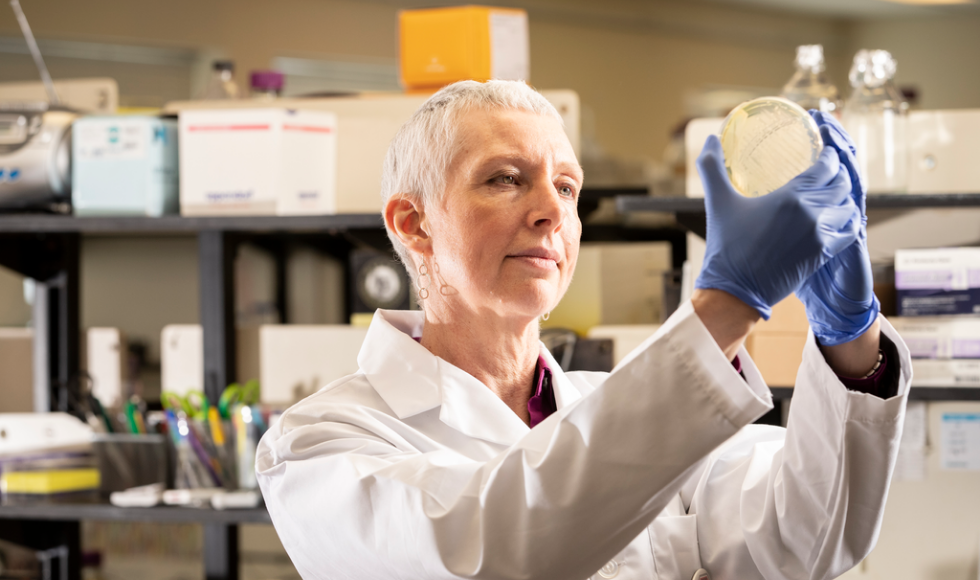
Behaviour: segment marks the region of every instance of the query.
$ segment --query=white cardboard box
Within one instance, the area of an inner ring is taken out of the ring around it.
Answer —
[[[238,379],[243,380],[258,378],[261,389],[262,403],[284,406],[297,402],[337,379],[358,372],[357,357],[368,329],[346,325],[289,325],[263,325],[239,331],[238,366]]]
[[[92,381],[92,393],[105,408],[112,408],[121,405],[127,396],[124,390],[125,384],[126,354],[126,341],[120,329],[108,327],[92,327],[86,331],[87,369]]]
[[[203,355],[203,333],[201,325],[166,325],[161,332],[160,352],[161,360],[161,390],[184,395],[191,390],[203,390],[204,384]]]
[[[942,194],[975,193],[980,191],[980,164],[976,163],[977,153],[980,148],[980,109],[914,111],[909,114],[909,147],[908,192],[915,194]]]
[[[279,108],[199,110],[184,110],[179,115],[180,201],[182,215],[313,215],[334,213],[336,209],[337,118],[333,113]]]
[[[282,99],[275,106],[289,108],[301,108],[305,111],[328,111],[337,115],[336,213],[371,213],[381,211],[380,190],[383,162],[391,141],[399,129],[430,96],[425,94],[371,93],[354,97]],[[577,156],[580,152],[581,130],[580,100],[577,93],[570,90],[544,90],[540,93],[555,106],[564,121],[564,129]],[[214,101],[183,101],[168,103],[164,112],[184,115],[187,111],[224,110],[238,110],[261,105],[245,100],[218,100]]]
[[[980,360],[974,359],[959,359],[941,360],[913,359],[912,363],[913,371],[911,386],[916,387],[980,387]]]
[[[964,316],[945,316],[943,317],[893,317],[888,319],[905,342],[913,358],[930,359],[980,359],[980,317]]]

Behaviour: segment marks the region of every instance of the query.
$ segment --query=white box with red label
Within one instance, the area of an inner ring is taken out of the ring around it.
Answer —
[[[188,216],[217,215],[311,215],[336,213],[336,161],[337,119],[332,112],[265,108],[261,109],[182,110],[179,117],[180,197],[181,214]]]

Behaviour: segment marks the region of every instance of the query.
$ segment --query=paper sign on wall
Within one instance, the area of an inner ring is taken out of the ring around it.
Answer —
[[[941,427],[942,449],[941,460],[943,470],[980,470],[980,413],[943,413]]]

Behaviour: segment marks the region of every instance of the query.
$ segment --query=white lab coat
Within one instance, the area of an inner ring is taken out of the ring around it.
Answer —
[[[563,372],[542,345],[542,352],[551,368],[558,411],[532,430],[476,378],[435,356],[411,338],[422,334],[421,312],[378,311],[358,357],[360,372],[337,381],[290,408],[262,439],[257,454],[258,479],[273,522],[292,561],[305,579],[586,579],[688,580],[703,565],[715,580],[833,578],[850,568],[871,550],[876,541],[898,445],[911,373],[908,350],[884,318],[881,329],[899,348],[901,370],[899,395],[887,400],[846,390],[825,362],[812,336],[807,341],[787,428],[749,425],[772,407],[770,393],[745,350],[740,353],[744,380],[732,367],[687,302],[665,325],[610,373]]]

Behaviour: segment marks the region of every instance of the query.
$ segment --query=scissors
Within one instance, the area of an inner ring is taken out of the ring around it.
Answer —
[[[207,420],[209,405],[208,399],[201,390],[191,390],[182,396],[170,391],[165,391],[161,393],[161,402],[164,410],[182,411],[190,418],[199,421]]]
[[[222,418],[227,419],[231,418],[231,411],[234,406],[238,404],[251,405],[258,403],[259,397],[259,384],[257,380],[253,379],[246,382],[244,386],[234,383],[230,385],[223,391],[218,403],[218,409]]]

